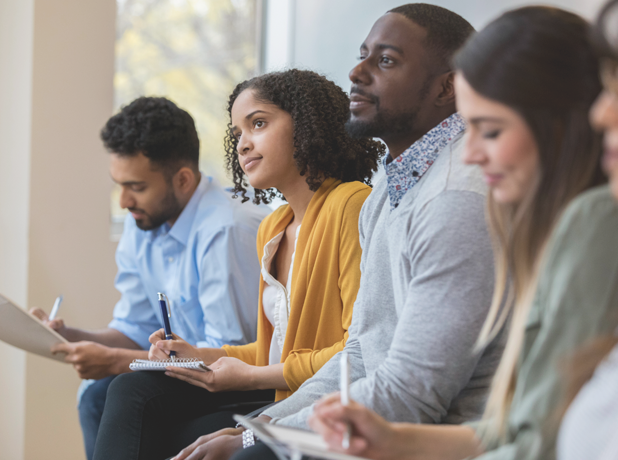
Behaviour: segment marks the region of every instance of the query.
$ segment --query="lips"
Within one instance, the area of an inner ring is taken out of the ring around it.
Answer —
[[[485,173],[484,175],[484,179],[487,185],[489,186],[493,186],[495,185],[502,180],[503,176],[502,174],[491,174]]]
[[[350,110],[360,109],[368,106],[377,103],[377,97],[367,93],[356,86],[352,86],[350,94]]]
[[[263,157],[249,157],[244,160],[244,167],[245,171],[247,171],[256,166],[262,158]]]

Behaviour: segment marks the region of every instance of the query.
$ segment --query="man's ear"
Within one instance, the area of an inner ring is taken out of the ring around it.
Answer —
[[[435,101],[436,106],[443,107],[451,104],[455,104],[455,94],[454,83],[455,71],[449,71],[438,77],[439,83],[440,81],[441,91],[438,95]]]
[[[197,179],[194,172],[190,167],[184,166],[176,172],[174,176],[173,181],[177,191],[181,193],[181,194],[185,194],[194,189]]]

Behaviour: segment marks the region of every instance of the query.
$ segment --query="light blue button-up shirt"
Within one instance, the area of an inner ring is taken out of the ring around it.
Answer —
[[[149,349],[148,337],[163,326],[160,307],[157,298],[157,292],[164,292],[171,302],[171,331],[197,347],[219,347],[225,344],[244,344],[256,340],[256,332],[260,268],[256,251],[256,234],[261,220],[270,212],[269,208],[234,199],[213,178],[203,175],[192,197],[172,227],[166,223],[156,229],[148,231],[140,230],[130,214],[126,219],[123,234],[116,252],[118,271],[114,285],[121,294],[121,300],[115,305],[113,321],[108,326],[121,332],[145,349]]]

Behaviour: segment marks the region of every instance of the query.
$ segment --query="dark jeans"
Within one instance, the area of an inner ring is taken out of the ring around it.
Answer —
[[[87,460],[92,460],[98,431],[104,409],[106,396],[109,385],[116,376],[111,376],[96,381],[87,388],[81,397],[78,407],[79,419],[82,431]]]
[[[110,385],[95,447],[94,460],[161,460],[175,455],[183,448],[195,441],[199,436],[236,425],[231,416],[234,413],[247,413],[256,409],[258,405],[271,403],[274,398],[274,390],[211,393],[206,390],[174,378],[166,376],[161,372],[142,371],[120,375]],[[221,412],[215,417],[204,416]]]

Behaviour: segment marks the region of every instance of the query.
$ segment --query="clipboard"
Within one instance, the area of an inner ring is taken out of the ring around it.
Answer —
[[[53,345],[60,343],[68,343],[68,341],[56,332],[44,324],[37,318],[18,306],[7,298],[0,294],[0,340],[17,348],[57,361],[64,362],[65,353],[52,354],[50,350]]]
[[[353,456],[336,452],[330,451],[327,444],[319,434],[312,432],[273,424],[269,424],[253,419],[238,415],[234,415],[233,418],[244,427],[252,430],[257,438],[262,441],[271,448],[279,460],[300,460],[303,456],[320,459],[335,460],[367,460],[360,457]]]

